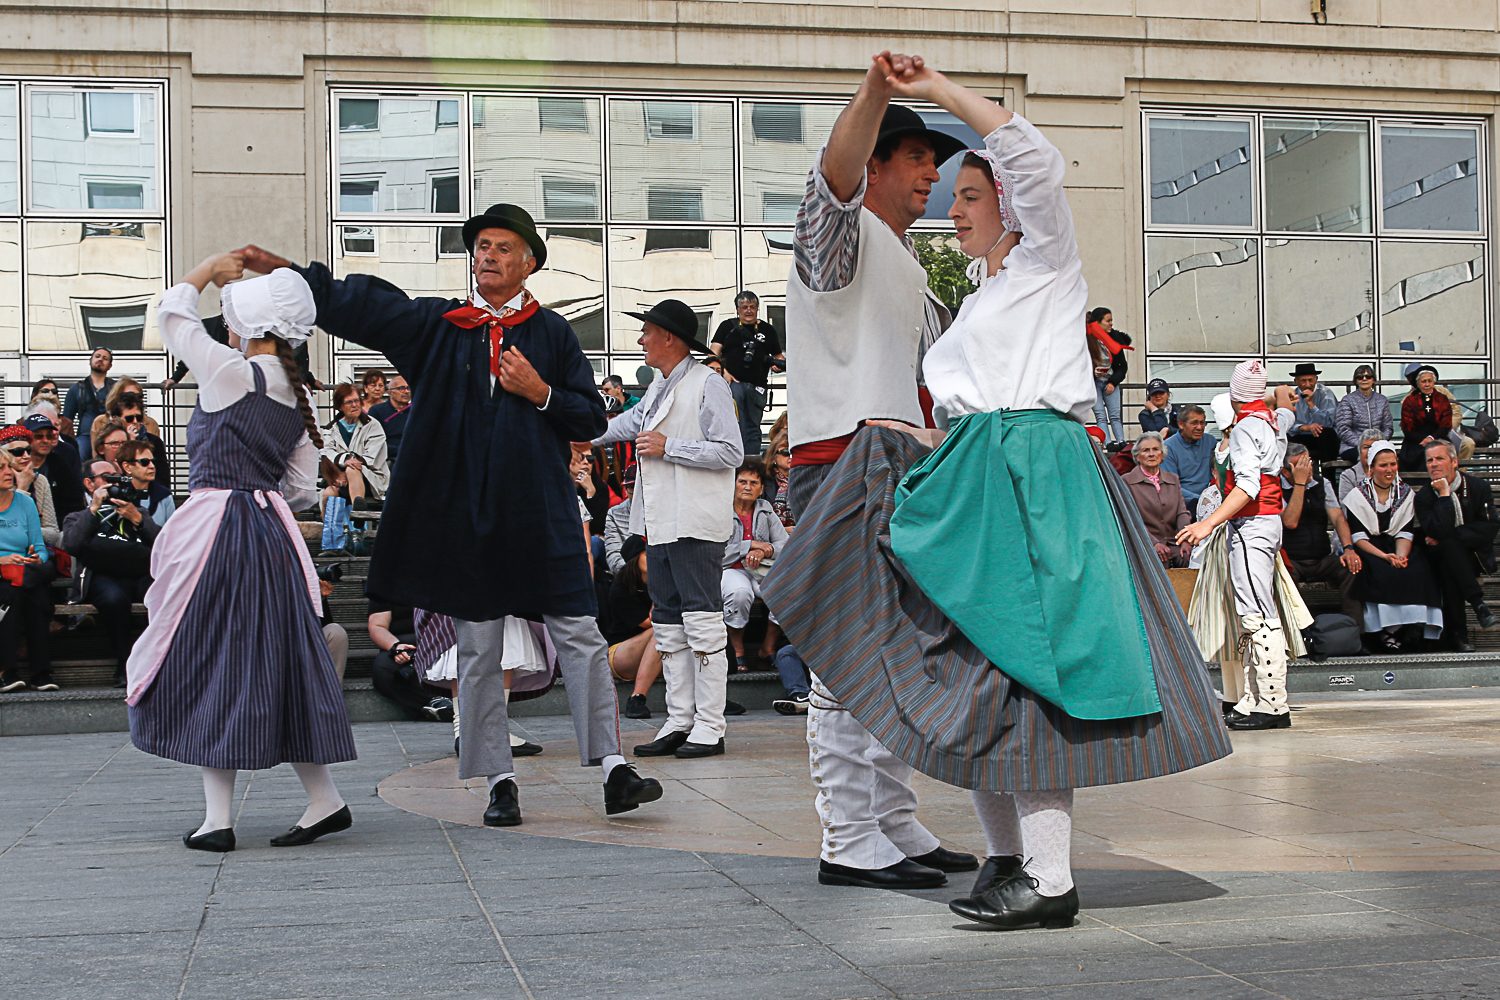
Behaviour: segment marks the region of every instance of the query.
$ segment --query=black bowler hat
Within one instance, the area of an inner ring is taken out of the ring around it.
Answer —
[[[462,235],[466,249],[472,254],[475,241],[480,231],[489,228],[499,228],[514,232],[522,237],[530,247],[537,262],[534,270],[539,270],[545,265],[547,254],[546,244],[538,234],[533,218],[523,209],[513,204],[498,204],[492,206],[483,213],[470,218],[463,224]]]
[[[645,313],[626,311],[627,315],[658,326],[686,342],[690,350],[706,354],[713,353],[711,349],[698,340],[698,318],[691,308],[679,300],[667,299],[657,304]]]
[[[1299,363],[1291,374],[1293,378],[1309,375],[1320,376],[1322,371],[1317,369],[1314,363]]]
[[[952,156],[967,149],[965,143],[952,135],[928,127],[924,119],[915,111],[908,107],[891,104],[885,111],[877,137],[877,145],[888,137],[910,135],[924,136],[933,146],[935,155],[935,165],[940,165]]]

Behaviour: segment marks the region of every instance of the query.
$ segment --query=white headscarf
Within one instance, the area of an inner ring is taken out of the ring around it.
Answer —
[[[1223,431],[1227,431],[1234,423],[1236,418],[1231,402],[1229,393],[1222,393],[1217,395],[1211,400],[1210,405],[1217,426]]]
[[[221,292],[222,312],[228,328],[240,338],[243,351],[249,340],[274,334],[286,340],[294,350],[307,340],[316,321],[316,307],[310,288],[301,274],[288,268],[279,268],[266,275],[225,285]]]
[[[1395,444],[1387,440],[1378,440],[1371,443],[1367,453],[1366,462],[1366,468],[1372,470],[1376,456],[1383,451],[1389,451],[1395,454],[1399,457],[1399,452]]]
[[[1003,232],[990,251],[972,260],[966,270],[966,276],[971,283],[982,287],[988,276],[987,254],[995,249],[1009,232],[1019,231],[1020,225],[1014,211],[1007,174],[1003,171],[998,157],[985,147],[966,151],[986,161],[989,166],[996,187]]]

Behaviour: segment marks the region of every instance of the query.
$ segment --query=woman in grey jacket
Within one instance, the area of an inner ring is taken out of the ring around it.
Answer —
[[[736,472],[734,510],[738,522],[725,550],[722,584],[725,622],[739,672],[748,670],[743,637],[754,601],[760,597],[760,585],[769,564],[790,537],[771,503],[761,498],[764,486],[760,464],[752,462],[742,465]],[[759,653],[763,661],[773,658],[779,628],[773,615]]]
[[[1339,401],[1335,410],[1335,427],[1340,439],[1340,457],[1347,461],[1359,462],[1361,458],[1361,437],[1363,432],[1371,430],[1378,431],[1377,439],[1389,439],[1393,432],[1393,421],[1389,399],[1376,390],[1375,371],[1371,365],[1359,365],[1353,376],[1356,388]]]

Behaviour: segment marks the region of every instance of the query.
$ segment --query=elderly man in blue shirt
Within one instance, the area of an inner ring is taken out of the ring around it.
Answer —
[[[1189,512],[1196,520],[1196,508],[1200,495],[1213,479],[1212,456],[1218,441],[1214,436],[1206,433],[1207,417],[1205,410],[1197,404],[1188,404],[1178,410],[1179,432],[1166,440],[1163,470],[1173,473],[1179,479],[1184,500]]]
[[[1319,382],[1320,372],[1313,363],[1299,363],[1292,373],[1297,388],[1294,411],[1295,417],[1294,423],[1287,440],[1305,445],[1314,459],[1319,462],[1331,460],[1338,456],[1340,449],[1339,437],[1335,429],[1335,414],[1338,400],[1333,392]]]

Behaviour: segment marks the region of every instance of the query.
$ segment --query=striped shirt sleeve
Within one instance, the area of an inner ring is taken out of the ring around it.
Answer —
[[[808,177],[804,197],[799,207],[794,230],[794,255],[799,277],[812,291],[833,291],[847,286],[853,280],[858,249],[859,215],[866,189],[864,177],[850,202],[841,202],[829,189],[821,168],[824,151],[820,151]]]

